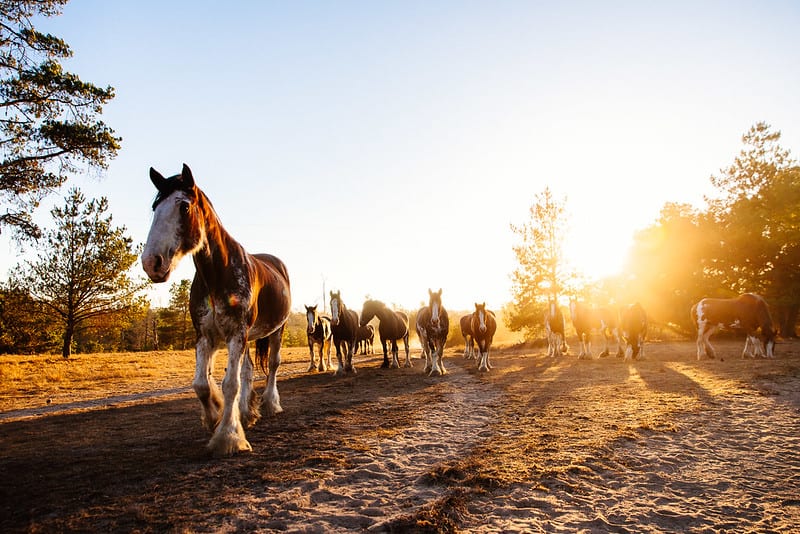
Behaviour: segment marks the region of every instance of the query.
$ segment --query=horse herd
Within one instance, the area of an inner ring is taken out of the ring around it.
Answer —
[[[376,333],[370,321],[377,316],[378,322],[378,333],[383,351],[382,368],[400,368],[398,342],[403,341],[405,354],[404,367],[412,367],[409,346],[409,318],[405,312],[391,310],[381,301],[371,299],[364,302],[360,316],[357,312],[346,307],[339,292],[330,291],[331,316],[319,313],[316,306],[306,306],[307,333],[310,362],[308,370],[325,371],[332,368],[331,347],[335,347],[338,364],[335,375],[357,372],[352,360],[360,345],[362,354],[368,354]],[[417,311],[415,329],[420,342],[425,363],[424,371],[432,377],[447,374],[442,358],[450,327],[449,316],[441,301],[442,288],[435,292],[429,289],[429,304]],[[461,330],[468,347],[464,357],[472,357],[476,343],[478,347],[478,369],[485,372],[492,368],[489,362],[489,351],[496,329],[496,321],[494,313],[486,308],[485,304],[475,304],[475,312],[461,317]]]
[[[773,358],[776,334],[767,303],[763,297],[752,293],[745,293],[733,299],[704,298],[690,308],[690,314],[697,331],[697,359],[704,357],[715,358],[715,352],[710,342],[710,337],[719,330],[724,328],[744,331],[746,338],[742,356]],[[571,319],[580,344],[579,358],[592,357],[591,338],[593,332],[603,336],[604,346],[599,357],[609,356],[609,341],[617,341],[617,356],[635,360],[644,355],[644,344],[647,332],[647,315],[639,302],[621,307],[617,312],[608,307],[591,307],[572,298],[569,304]],[[550,301],[544,319],[549,355],[568,353],[564,315],[555,301]]]
[[[151,167],[150,178],[157,190],[151,226],[142,255],[142,267],[154,283],[166,282],[183,257],[191,255],[196,269],[190,292],[189,311],[197,334],[195,375],[191,385],[200,401],[202,423],[212,434],[207,448],[216,457],[252,450],[243,430],[257,423],[263,412],[270,416],[282,412],[277,384],[282,334],[292,306],[288,271],[281,260],[269,254],[250,254],[224,229],[208,197],[196,184],[190,168],[184,164],[180,174],[167,178]],[[353,356],[359,342],[371,347],[374,333],[369,322],[376,316],[383,352],[383,367],[400,367],[398,341],[404,341],[406,367],[410,367],[409,346],[409,320],[405,313],[391,310],[378,300],[366,300],[360,314],[346,307],[339,292],[330,292],[331,316],[326,317],[307,305],[309,348],[311,355],[309,370],[331,368],[330,343],[335,347],[338,363],[337,374],[354,373]],[[737,327],[747,331],[746,349],[762,354],[761,342],[771,358],[775,337],[764,299],[748,293],[736,299],[703,299],[692,310],[698,329],[698,360],[702,354],[715,357],[708,338],[720,327]],[[581,356],[591,355],[590,333],[594,330],[603,332],[606,343],[603,353],[608,354],[608,339],[616,330],[629,358],[639,357],[647,330],[647,316],[638,304],[627,306],[616,316],[571,300],[571,316],[581,344]],[[441,291],[429,291],[429,304],[419,310],[415,326],[425,358],[425,372],[433,376],[447,373],[441,358],[449,330],[449,317],[441,302]],[[497,324],[494,313],[477,303],[474,312],[460,318],[461,331],[466,340],[465,357],[472,357],[476,344],[478,370],[490,370],[489,352]],[[545,317],[549,355],[567,351],[564,318],[556,302],[552,302]],[[268,376],[260,402],[253,387],[255,365],[249,354],[248,340],[255,340],[255,361]],[[224,345],[229,350],[226,370],[220,387],[212,375],[214,356]],[[320,346],[319,363],[315,365],[314,346]],[[322,355],[327,348],[327,363]]]

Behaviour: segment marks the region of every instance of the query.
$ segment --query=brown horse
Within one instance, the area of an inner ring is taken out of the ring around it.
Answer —
[[[599,308],[591,307],[574,299],[570,299],[570,309],[571,317],[581,348],[579,358],[592,358],[591,347],[591,339],[592,331],[595,330],[604,337],[604,348],[598,357],[605,357],[609,355],[609,338],[617,341],[617,356],[621,358],[622,352],[617,333],[617,315],[608,308]]]
[[[397,340],[403,340],[406,354],[405,367],[412,367],[409,350],[408,316],[403,312],[389,310],[384,303],[376,300],[366,300],[363,305],[360,322],[362,326],[366,325],[372,318],[377,316],[380,322],[378,330],[382,345],[383,353],[383,362],[380,368],[399,368],[398,347]],[[387,342],[391,342],[392,361],[389,363]]]
[[[208,198],[196,185],[190,169],[184,164],[181,174],[166,179],[151,167],[150,178],[158,191],[153,207],[153,220],[142,256],[142,267],[153,282],[165,282],[184,256],[192,255],[196,270],[190,293],[190,313],[197,335],[195,376],[192,385],[202,405],[202,421],[213,434],[207,446],[216,457],[252,450],[243,429],[254,424],[260,416],[257,398],[252,386],[254,371],[248,348],[248,339],[256,339],[256,356],[261,369],[268,365],[268,376],[260,407],[270,415],[282,412],[276,380],[283,330],[290,313],[290,282],[285,265],[276,257],[265,254],[251,255],[224,229]],[[218,349],[227,345],[228,360],[221,390],[212,377],[214,356]]]
[[[743,330],[746,335],[745,345],[742,355],[744,359],[748,354],[748,343],[752,347],[749,355],[754,358],[756,354],[762,357],[773,358],[776,334],[767,303],[761,296],[747,292],[735,298],[725,299],[704,298],[691,308],[692,318],[698,329],[697,346],[697,360],[701,359],[701,355],[705,353],[710,358],[715,358],[715,352],[710,343],[710,338],[719,328],[738,329]]]
[[[478,371],[487,371],[492,369],[489,357],[489,352],[497,326],[494,312],[486,309],[485,303],[479,304],[475,303],[475,311],[471,317],[471,330],[477,346],[478,354]]]
[[[338,362],[338,368],[335,374],[340,375],[349,372],[356,373],[356,369],[352,361],[355,349],[356,339],[358,327],[358,317],[357,312],[348,309],[343,302],[339,291],[335,292],[331,291],[330,294],[331,314],[332,334]],[[344,352],[344,361],[342,355]]]
[[[422,348],[426,363],[424,371],[432,376],[447,374],[443,362],[443,351],[449,332],[449,318],[446,310],[442,305],[441,300],[442,288],[437,293],[429,289],[429,305],[422,308],[418,311],[416,321],[416,329]]]
[[[305,306],[307,322],[307,338],[310,356],[310,363],[308,371],[317,370],[321,372],[326,371],[332,367],[331,362],[331,344],[332,338],[331,321],[330,317],[317,313],[317,305],[312,306]],[[314,350],[315,346],[319,346],[319,364],[315,364],[315,354]]]

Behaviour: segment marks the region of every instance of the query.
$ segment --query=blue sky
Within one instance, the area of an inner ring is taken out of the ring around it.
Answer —
[[[618,272],[634,233],[652,223],[666,201],[702,204],[703,195],[711,192],[708,177],[731,163],[741,147],[741,135],[758,120],[783,132],[782,144],[796,155],[800,147],[800,4],[793,2],[537,2],[533,1],[307,2],[193,2],[72,0],[59,17],[43,21],[38,27],[66,39],[76,55],[66,66],[87,81],[115,87],[117,95],[102,117],[123,139],[121,152],[105,172],[73,180],[88,196],[108,196],[114,219],[139,243],[147,238],[154,190],[147,176],[150,165],[171,176],[187,162],[230,233],[252,252],[272,252],[290,267],[294,308],[322,301],[322,287],[340,290],[347,305],[358,309],[367,295],[410,309],[419,306],[430,288],[442,288],[445,307],[462,310],[481,300],[496,308],[510,300],[510,274],[514,267],[512,223],[523,223],[533,200],[547,186],[567,201],[571,230],[563,242],[570,259],[591,277]],[[0,271],[10,268],[17,252],[2,235]],[[194,276],[191,260],[185,259],[173,281]],[[46,224],[46,208],[36,218]]]

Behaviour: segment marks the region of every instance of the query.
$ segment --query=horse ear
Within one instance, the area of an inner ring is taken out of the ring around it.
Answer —
[[[428,290],[429,294],[429,296],[432,296],[433,295],[433,291],[429,288]]]
[[[166,179],[157,171],[151,166],[149,173],[151,181],[160,192],[166,187]]]
[[[182,169],[181,176],[181,180],[183,184],[184,189],[191,189],[194,187],[195,183],[192,173],[189,167],[184,162]]]

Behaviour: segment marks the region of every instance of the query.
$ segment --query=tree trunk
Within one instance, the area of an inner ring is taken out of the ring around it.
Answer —
[[[783,338],[797,338],[796,328],[798,316],[800,312],[800,304],[792,304],[785,307],[780,315],[780,333]]]
[[[62,353],[63,358],[68,359],[71,354],[71,344],[74,333],[74,325],[69,321],[64,332],[63,338],[63,342]]]

